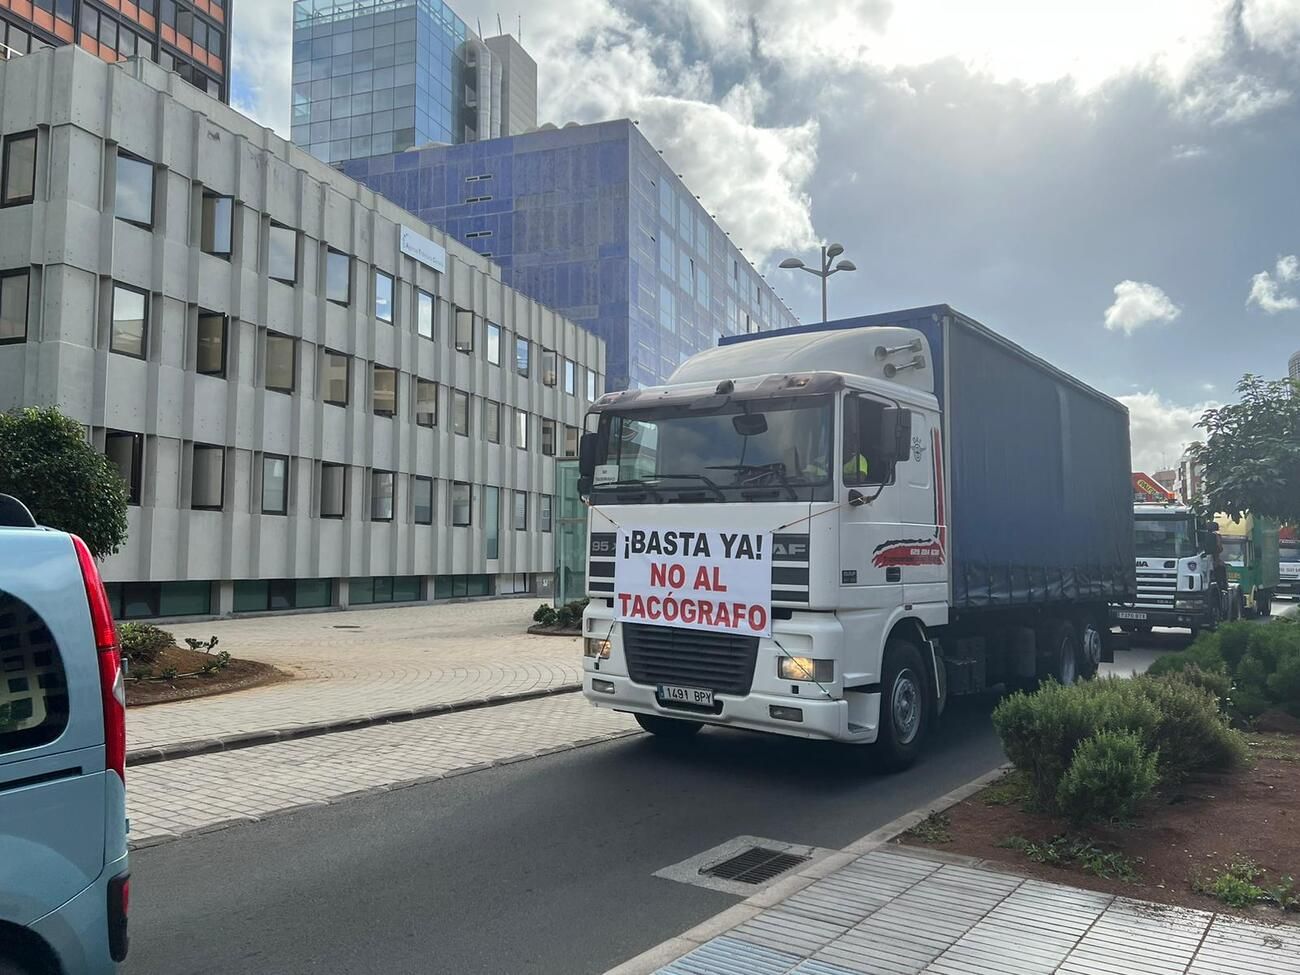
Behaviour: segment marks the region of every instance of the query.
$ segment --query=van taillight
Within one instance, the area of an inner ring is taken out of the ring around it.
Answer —
[[[104,718],[106,768],[115,772],[125,782],[125,755],[126,749],[124,684],[115,628],[103,583],[92,555],[82,539],[71,535],[83,578],[97,651]]]

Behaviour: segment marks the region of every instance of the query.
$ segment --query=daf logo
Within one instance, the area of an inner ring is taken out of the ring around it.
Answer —
[[[807,560],[809,555],[808,550],[808,543],[800,541],[776,542],[773,547],[773,557],[782,560]]]

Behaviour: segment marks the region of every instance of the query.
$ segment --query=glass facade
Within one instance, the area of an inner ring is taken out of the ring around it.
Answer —
[[[549,306],[607,342],[607,386],[610,390],[663,383],[683,359],[716,343],[719,336],[796,325],[793,314],[632,123],[619,121],[535,132],[459,146],[440,146],[346,161],[341,170],[500,264],[504,283]]]
[[[294,0],[291,140],[330,164],[351,158],[400,151],[422,144],[467,142],[500,134],[511,117],[535,118],[536,88],[516,83],[512,94],[522,105],[512,114],[502,87],[504,70],[526,78],[531,60],[516,43],[501,50],[509,57],[497,57],[447,4],[437,0]],[[523,101],[532,98],[531,114]]]

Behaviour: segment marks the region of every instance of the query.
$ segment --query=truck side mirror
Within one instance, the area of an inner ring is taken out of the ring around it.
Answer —
[[[589,497],[593,487],[597,444],[595,434],[585,432],[581,437],[579,443],[579,477],[577,483],[577,489],[580,497],[585,498]]]
[[[885,407],[881,412],[881,427],[879,441],[879,449],[886,455],[880,459],[883,463],[894,464],[907,460],[911,455],[911,411],[905,408],[893,407]]]

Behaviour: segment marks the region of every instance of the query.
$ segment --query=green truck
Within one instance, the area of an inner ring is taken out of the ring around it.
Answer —
[[[1218,521],[1223,549],[1222,558],[1226,564],[1229,580],[1239,586],[1243,614],[1271,615],[1271,604],[1279,583],[1279,542],[1280,526],[1275,522],[1247,515],[1239,522],[1234,523],[1225,516],[1218,516]]]

